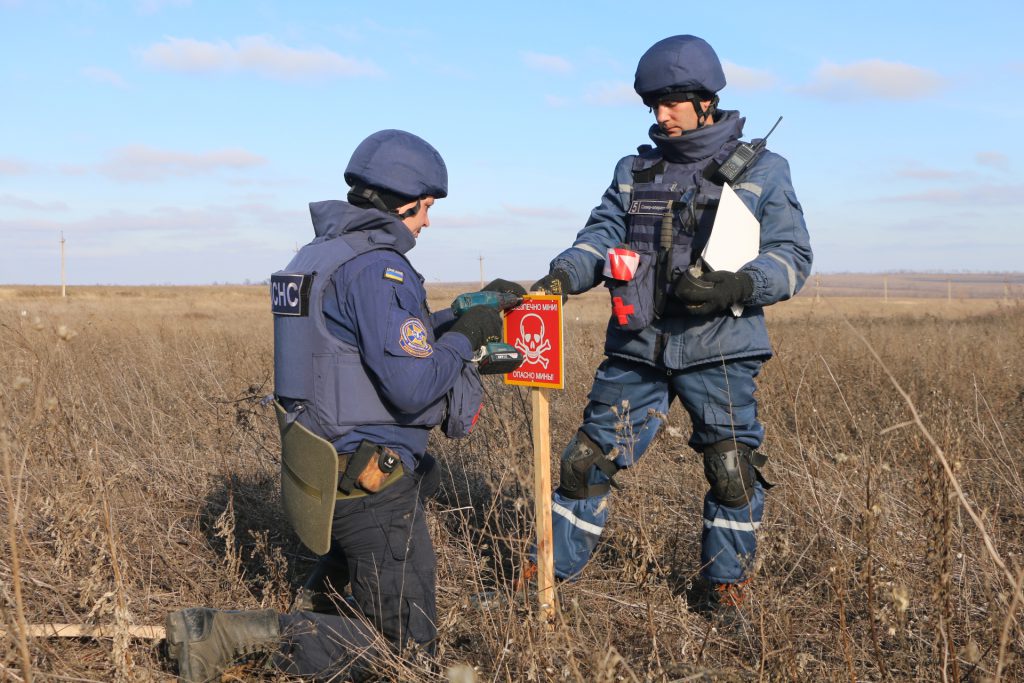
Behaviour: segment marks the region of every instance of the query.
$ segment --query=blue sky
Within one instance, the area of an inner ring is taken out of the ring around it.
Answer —
[[[307,202],[345,196],[343,170],[357,142],[376,129],[403,128],[426,138],[444,155],[450,171],[450,196],[438,204],[410,259],[430,282],[476,280],[482,255],[485,276],[532,280],[546,272],[549,259],[569,245],[609,182],[615,162],[645,142],[652,117],[630,89],[636,61],[652,42],[686,32],[708,39],[725,63],[728,84],[721,105],[746,115],[746,137],[762,136],[780,115],[785,119],[770,139],[770,148],[788,158],[811,233],[817,272],[902,270],[1019,270],[1024,251],[1024,53],[1019,36],[1024,10],[1019,2],[845,3],[682,3],[667,12],[619,2],[204,2],[200,0],[141,0],[130,2],[0,0],[0,284],[59,282],[58,234],[66,237],[69,284],[191,284],[264,280],[311,237]]]

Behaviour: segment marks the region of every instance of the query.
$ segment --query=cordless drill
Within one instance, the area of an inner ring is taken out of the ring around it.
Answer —
[[[473,360],[477,363],[480,374],[505,374],[513,371],[519,367],[525,359],[524,354],[513,346],[502,342],[491,342],[481,347],[474,356]],[[458,295],[450,306],[457,318],[471,307],[484,306],[495,308],[501,311],[507,311],[520,305],[523,301],[522,297],[512,293],[492,291],[479,291]]]
[[[452,303],[451,308],[457,318],[473,306],[485,306],[497,309],[501,311],[506,311],[521,305],[523,297],[508,292],[486,291],[459,294]]]

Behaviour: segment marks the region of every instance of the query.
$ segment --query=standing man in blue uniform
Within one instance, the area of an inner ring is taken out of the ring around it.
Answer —
[[[705,475],[711,487],[704,498],[699,609],[711,611],[736,602],[751,571],[767,486],[758,469],[766,460],[757,450],[765,434],[757,415],[755,378],[771,351],[761,307],[794,297],[810,272],[812,255],[802,210],[793,188],[786,159],[757,145],[740,144],[744,119],[735,111],[719,110],[717,93],[727,84],[720,61],[709,44],[696,36],[678,35],[657,42],[640,58],[633,87],[657,119],[648,134],[653,143],[618,161],[611,184],[572,245],[552,260],[549,273],[532,288],[564,295],[585,292],[604,280],[611,291],[613,308],[607,331],[604,360],[597,370],[580,429],[562,453],[560,485],[552,496],[556,575],[566,580],[577,576],[586,565],[608,519],[610,490],[615,472],[633,464],[647,449],[673,399],[679,398],[693,423],[689,445],[703,455]],[[736,272],[694,270],[714,222],[717,205],[726,181],[760,223],[760,254]],[[639,255],[635,273],[616,280],[602,278],[608,251],[622,247]],[[736,303],[744,308],[738,318],[729,310]]]
[[[473,355],[486,342],[501,339],[501,316],[495,308],[473,307],[456,319],[450,309],[430,314],[422,279],[405,256],[429,222],[429,209],[448,193],[446,167],[439,153],[424,140],[401,130],[383,130],[370,136],[356,148],[345,172],[349,201],[325,201],[310,204],[315,236],[271,282],[275,325],[275,394],[287,417],[334,445],[342,464],[331,528],[332,557],[343,565],[351,585],[351,598],[341,606],[353,614],[231,612],[195,607],[170,614],[167,620],[167,643],[185,681],[205,681],[217,675],[238,655],[256,650],[274,651],[274,663],[288,673],[325,679],[342,674],[359,678],[372,666],[380,634],[398,654],[411,643],[430,652],[436,637],[435,557],[424,519],[423,499],[437,487],[430,457],[425,455],[430,428],[443,423],[447,435],[464,435],[471,426],[482,399],[482,388]],[[523,290],[517,285],[497,280],[489,288]]]

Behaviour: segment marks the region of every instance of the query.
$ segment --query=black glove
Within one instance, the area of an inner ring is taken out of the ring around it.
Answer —
[[[547,275],[537,281],[530,287],[530,291],[542,291],[548,294],[562,295],[563,304],[568,297],[570,279],[568,274],[560,270],[554,269]]]
[[[491,291],[512,294],[520,297],[526,295],[527,291],[518,283],[498,278],[491,281],[479,291]]]
[[[502,318],[498,310],[485,306],[473,306],[464,312],[454,323],[449,331],[462,334],[470,341],[473,350],[477,349],[489,342],[496,342],[501,341],[503,327]]]
[[[725,311],[735,304],[744,302],[753,292],[754,285],[751,277],[744,272],[712,271],[697,278],[680,277],[675,287],[674,295],[687,305],[687,310],[692,314],[707,315]]]

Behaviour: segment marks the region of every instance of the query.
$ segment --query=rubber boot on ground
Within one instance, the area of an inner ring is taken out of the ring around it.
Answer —
[[[218,679],[220,674],[238,659],[245,656],[275,651],[279,648],[280,632],[278,616],[276,610],[244,611],[226,611],[201,607],[184,609],[167,615],[166,622],[166,638],[170,657],[177,662],[180,679],[189,683],[204,683]]]

